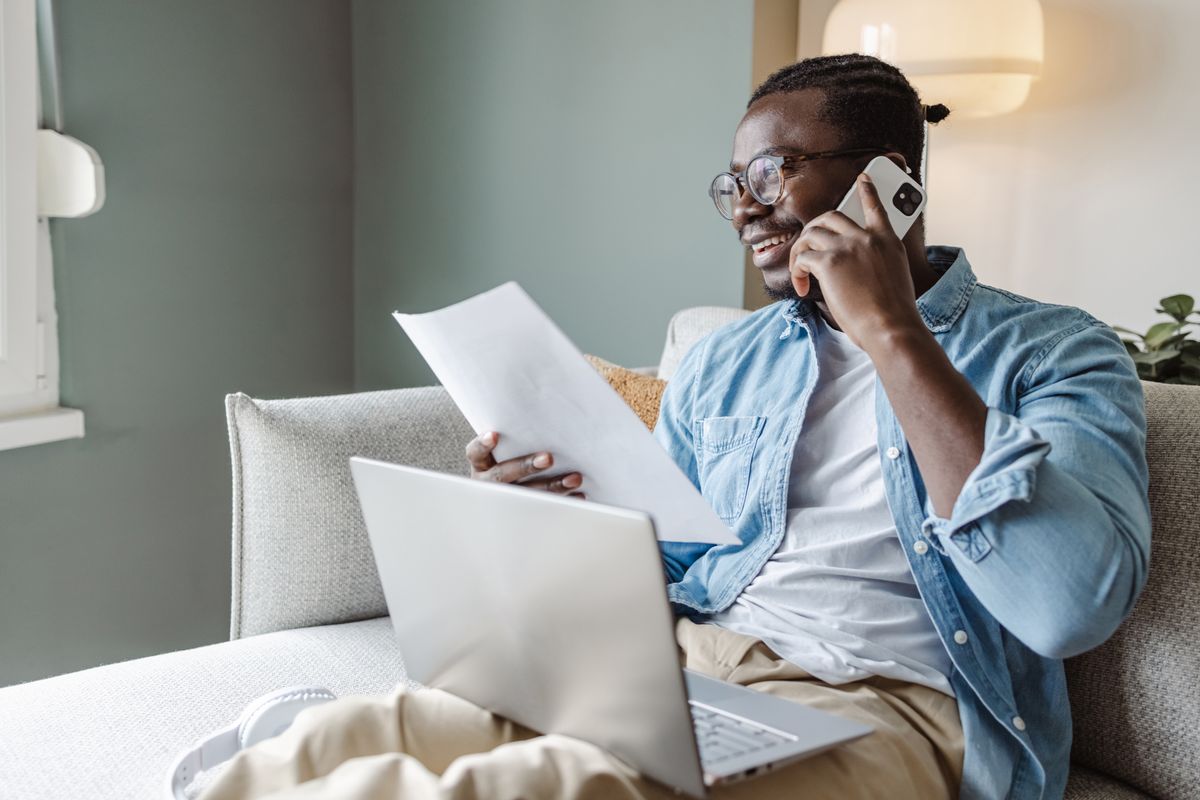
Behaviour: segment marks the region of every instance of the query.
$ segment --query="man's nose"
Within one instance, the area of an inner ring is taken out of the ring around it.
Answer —
[[[768,215],[771,210],[771,206],[760,203],[749,190],[742,189],[734,203],[732,223],[736,230],[740,231],[746,224],[755,219]]]

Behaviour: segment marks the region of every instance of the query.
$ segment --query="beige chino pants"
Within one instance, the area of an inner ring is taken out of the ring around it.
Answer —
[[[203,793],[200,800],[335,798],[357,800],[384,798],[522,799],[678,798],[671,790],[641,777],[630,766],[595,746],[570,737],[539,734],[440,690],[399,690],[386,697],[346,697],[303,712],[287,732],[238,754]],[[763,642],[710,625],[680,619],[675,630],[685,667],[868,724],[876,731],[859,740],[752,779],[714,789],[713,798],[765,798],[927,800],[957,797],[961,776],[963,741],[956,700],[930,688],[878,677],[831,687],[777,656]]]

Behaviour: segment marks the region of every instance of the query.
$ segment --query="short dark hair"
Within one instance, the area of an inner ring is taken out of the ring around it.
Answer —
[[[902,154],[915,173],[920,171],[924,134],[923,121],[939,122],[950,113],[944,105],[924,106],[915,90],[899,69],[877,58],[858,54],[846,54],[809,58],[779,69],[768,77],[754,92],[747,107],[766,96],[818,88],[824,92],[822,118],[847,135],[840,146],[845,148],[887,146]]]

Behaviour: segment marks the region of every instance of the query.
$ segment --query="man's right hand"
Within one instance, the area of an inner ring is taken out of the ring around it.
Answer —
[[[516,484],[528,487],[585,499],[586,495],[578,489],[582,484],[582,476],[578,471],[548,477],[544,473],[553,466],[553,455],[546,452],[534,453],[500,462],[495,461],[493,452],[501,436],[495,432],[488,432],[472,440],[466,447],[466,456],[471,468],[471,478]]]

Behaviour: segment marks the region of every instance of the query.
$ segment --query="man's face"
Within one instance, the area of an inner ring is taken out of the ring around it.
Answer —
[[[762,274],[767,293],[776,300],[797,298],[788,269],[790,251],[805,224],[821,214],[836,208],[869,157],[833,158],[797,163],[786,167],[783,193],[778,202],[768,206],[761,204],[748,192],[743,192],[735,207],[732,223],[743,244],[751,250],[753,262]],[[735,132],[731,171],[742,172],[751,159],[759,155],[790,155],[835,150],[844,146],[839,131],[820,119],[823,91],[810,89],[764,97],[749,109]],[[806,299],[821,300],[820,287],[814,279]]]

